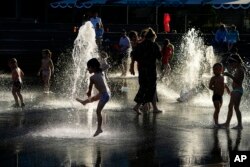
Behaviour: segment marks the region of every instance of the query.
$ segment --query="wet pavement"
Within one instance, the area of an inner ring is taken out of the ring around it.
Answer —
[[[52,167],[63,166],[82,167],[103,166],[107,167],[148,166],[174,167],[181,166],[229,166],[229,150],[250,151],[250,117],[248,100],[244,96],[241,108],[243,119],[244,130],[224,129],[214,129],[212,117],[213,113],[213,105],[211,99],[211,95],[205,94],[198,95],[187,103],[179,103],[175,100],[179,97],[179,92],[174,90],[165,84],[159,82],[157,90],[159,97],[158,107],[164,111],[159,114],[155,114],[148,112],[138,116],[131,110],[134,104],[133,99],[138,87],[137,82],[137,78],[132,77],[128,78],[118,78],[111,78],[112,98],[103,111],[103,133],[96,137],[92,137],[96,129],[96,117],[95,113],[96,103],[91,104],[84,106],[58,93],[46,95],[31,88],[24,88],[23,93],[26,104],[25,108],[12,108],[13,100],[9,87],[5,86],[1,86],[0,99],[0,167],[34,167]],[[226,118],[229,96],[225,95],[219,121],[222,123]],[[234,114],[231,123],[231,127],[235,126],[237,122]],[[122,86],[128,86],[128,91],[121,91]]]

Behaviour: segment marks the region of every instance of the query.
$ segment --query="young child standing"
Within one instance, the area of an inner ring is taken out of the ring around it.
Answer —
[[[224,76],[227,76],[233,80],[232,85],[233,90],[231,92],[231,96],[228,108],[228,113],[226,122],[223,124],[222,125],[223,127],[228,128],[230,124],[231,119],[233,114],[233,109],[235,109],[238,125],[233,129],[243,129],[242,122],[242,116],[239,108],[240,106],[241,98],[243,94],[243,86],[242,86],[244,78],[245,72],[245,70],[243,66],[243,62],[239,55],[238,54],[234,54],[233,56],[232,54],[228,61],[230,66],[234,70],[234,74],[231,74],[227,72],[223,72]]]
[[[167,72],[168,74],[171,69],[170,65],[169,63],[171,59],[173,56],[174,52],[174,48],[173,44],[171,44],[169,39],[165,39],[163,47],[161,51],[162,55],[162,68],[161,66],[162,70],[161,77],[159,78],[163,79],[164,76]]]
[[[230,93],[230,91],[226,84],[224,82],[224,77],[222,76],[223,68],[222,64],[220,63],[216,63],[215,65],[214,63],[213,70],[214,75],[211,79],[209,85],[209,90],[210,88],[213,92],[213,94],[212,98],[215,110],[213,116],[214,121],[215,125],[215,127],[219,127],[218,119],[219,115],[220,109],[223,103],[223,99],[222,97],[224,93],[224,91],[225,87],[229,95]]]
[[[90,74],[94,73],[90,78],[89,88],[88,89],[87,93],[88,99],[84,100],[77,98],[75,99],[84,105],[88,103],[89,103],[100,100],[99,101],[96,111],[98,123],[97,129],[93,136],[95,137],[96,136],[103,132],[102,127],[102,117],[101,112],[105,105],[109,100],[110,96],[108,85],[107,85],[105,77],[102,72],[102,69],[100,68],[100,64],[98,60],[95,58],[91,58],[87,63],[87,70],[88,70]],[[91,96],[93,86],[93,84],[98,91],[98,94],[93,96]]]
[[[37,75],[39,76],[41,75],[43,81],[44,87],[44,92],[47,93],[49,92],[50,88],[50,82],[51,76],[54,72],[54,67],[53,62],[51,58],[52,53],[51,52],[49,49],[45,49],[43,50],[42,51],[42,55],[43,57],[41,62],[41,66],[39,70]]]
[[[14,103],[13,107],[18,107],[20,106],[19,104],[18,97],[21,103],[21,108],[22,107],[26,106],[25,105],[23,101],[23,97],[21,93],[22,83],[22,79],[24,75],[23,71],[18,67],[17,59],[13,58],[9,60],[9,67],[11,68],[12,78],[12,83],[13,81],[12,88],[12,93],[15,101],[15,105]]]

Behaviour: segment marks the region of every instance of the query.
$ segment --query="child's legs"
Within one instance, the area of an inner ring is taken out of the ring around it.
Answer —
[[[19,97],[21,104],[23,104],[23,97],[21,93],[21,90],[20,90],[16,92],[18,97]]]
[[[105,105],[109,100],[109,95],[107,94],[103,94],[99,96],[100,101],[99,102],[97,106],[96,113],[97,115],[98,125],[97,129],[101,130],[102,128],[101,129],[102,123],[102,117],[101,112]]]
[[[50,75],[49,71],[47,72],[48,71],[44,71],[44,73],[42,77],[44,85],[44,91],[49,91],[50,86],[49,83],[50,79]]]
[[[12,94],[14,98],[16,104],[19,104],[18,99],[17,92],[16,88],[12,87]]]
[[[123,62],[122,60],[122,73],[125,75],[127,71],[127,58],[124,58]]]
[[[227,125],[225,126],[229,126],[233,113],[233,108],[235,104],[235,102],[237,99],[236,100],[237,96],[236,98],[234,91],[233,93],[232,91],[230,101],[228,107],[228,112],[227,119],[225,124]]]
[[[215,109],[213,117],[214,119],[214,123],[217,124],[218,124],[218,119],[221,106],[221,102],[219,101],[214,101],[214,105]]]
[[[242,116],[239,108],[241,100],[242,95],[239,93],[235,93],[235,97],[234,108],[235,110],[238,123],[239,124],[237,125],[242,127]]]

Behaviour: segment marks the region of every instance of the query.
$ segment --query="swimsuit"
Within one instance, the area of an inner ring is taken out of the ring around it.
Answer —
[[[42,72],[42,76],[45,77],[50,77],[50,73],[51,74],[49,69],[43,69]]]
[[[237,87],[239,88],[234,88],[231,93],[235,92],[236,93],[240,93],[238,94],[243,95],[243,88],[241,87]]]
[[[17,80],[18,81],[13,81],[13,88],[18,89],[16,90],[21,90],[22,86],[22,85],[21,81]]]
[[[105,103],[107,103],[109,101],[110,97],[110,96],[107,92],[103,92],[102,94],[101,92],[100,98],[100,102]]]
[[[214,94],[212,97],[213,102],[218,101],[221,103],[222,103],[222,96],[217,94]]]

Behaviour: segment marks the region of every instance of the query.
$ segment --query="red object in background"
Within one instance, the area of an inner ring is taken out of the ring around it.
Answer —
[[[169,23],[171,20],[170,15],[168,13],[164,13],[164,20],[163,18],[164,30],[166,32],[170,32],[170,27]]]

